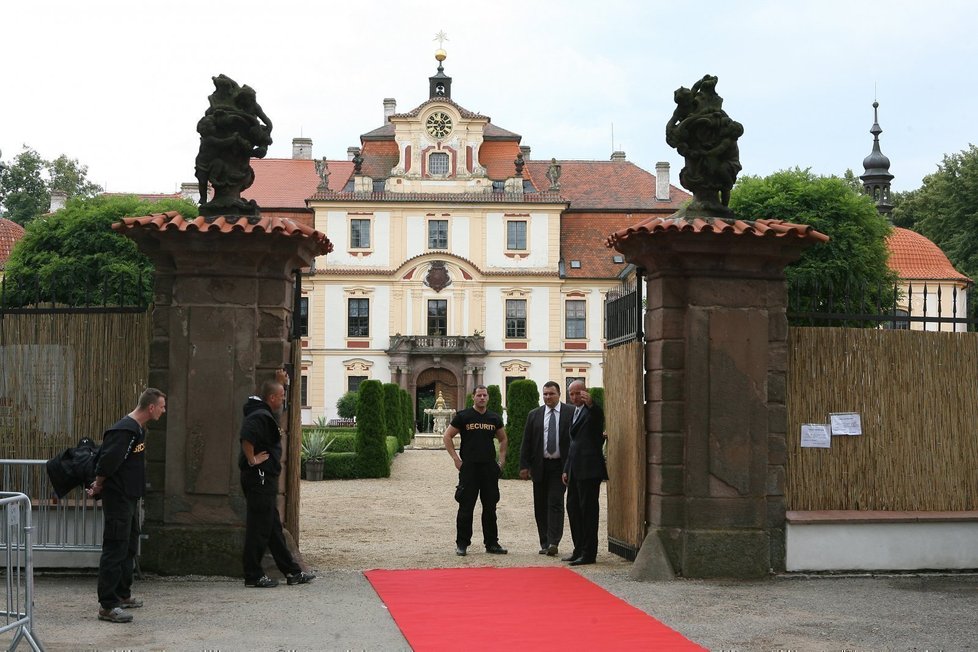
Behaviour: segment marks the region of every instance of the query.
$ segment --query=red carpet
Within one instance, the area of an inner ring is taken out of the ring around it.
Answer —
[[[429,570],[374,570],[364,573],[388,608],[406,639],[416,652],[474,650],[561,650],[704,650],[680,634],[569,569],[561,568],[464,568]]]

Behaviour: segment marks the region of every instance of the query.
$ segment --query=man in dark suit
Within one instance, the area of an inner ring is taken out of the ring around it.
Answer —
[[[571,442],[564,466],[563,481],[568,487],[567,498],[567,511],[574,547],[573,554],[562,559],[574,566],[592,564],[596,562],[598,533],[600,484],[608,477],[602,450],[603,443],[604,417],[602,408],[594,402],[583,381],[574,381],[569,387],[569,396],[572,404],[576,406],[571,425]]]
[[[520,452],[520,479],[533,479],[534,514],[540,541],[540,553],[556,557],[563,532],[565,486],[562,480],[563,463],[569,449],[570,439],[570,428],[574,407],[560,401],[560,386],[555,382],[549,381],[543,385],[543,405],[529,412],[526,422]]]

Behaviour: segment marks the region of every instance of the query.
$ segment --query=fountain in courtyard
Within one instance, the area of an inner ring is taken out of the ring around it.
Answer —
[[[432,449],[444,448],[443,435],[456,411],[448,406],[440,390],[433,408],[424,409],[424,413],[431,417],[432,425],[431,432],[416,434],[413,443],[415,448]]]

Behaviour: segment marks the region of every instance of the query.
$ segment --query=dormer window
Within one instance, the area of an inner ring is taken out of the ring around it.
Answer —
[[[428,161],[428,170],[431,175],[448,175],[449,169],[450,158],[448,154],[443,152],[435,152],[430,155]]]

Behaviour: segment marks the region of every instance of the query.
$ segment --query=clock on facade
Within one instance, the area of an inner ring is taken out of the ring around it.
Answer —
[[[449,134],[452,130],[452,118],[447,114],[441,111],[436,111],[427,117],[425,124],[427,132],[434,138],[443,138]]]

